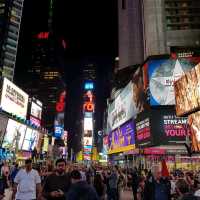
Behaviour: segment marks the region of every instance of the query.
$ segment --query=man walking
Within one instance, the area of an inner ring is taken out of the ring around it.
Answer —
[[[29,159],[25,161],[25,169],[21,169],[17,174],[14,180],[13,194],[12,199],[21,200],[32,200],[41,199],[41,180],[39,175],[37,171],[33,169],[32,168],[32,160]]]
[[[65,200],[66,198],[66,193],[68,192],[70,185],[70,177],[68,173],[66,173],[66,162],[65,160],[61,158],[56,161],[56,172],[52,174],[47,177],[45,183],[44,182],[43,193],[44,197],[48,200]]]

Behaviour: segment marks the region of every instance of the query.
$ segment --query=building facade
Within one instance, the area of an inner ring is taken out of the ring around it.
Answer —
[[[200,46],[200,17],[198,13],[200,12],[200,2],[195,0],[125,0],[118,0],[119,26],[119,69],[127,67],[131,65],[139,64],[149,56],[154,55],[167,54],[177,50],[182,49],[182,51],[192,49],[198,49]]]
[[[13,81],[15,66],[17,53],[19,36],[21,20],[23,8],[23,4],[24,0],[1,0],[0,3],[0,65],[1,77],[5,77],[12,81]]]

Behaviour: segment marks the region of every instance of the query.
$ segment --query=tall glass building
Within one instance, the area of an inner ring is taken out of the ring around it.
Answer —
[[[23,4],[24,0],[0,0],[0,64],[1,78],[5,77],[13,81],[15,67],[17,52],[19,36],[21,20],[23,8]]]

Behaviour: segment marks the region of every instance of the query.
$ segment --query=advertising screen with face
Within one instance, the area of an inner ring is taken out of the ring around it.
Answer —
[[[93,129],[93,118],[84,118],[84,131],[92,131]]]
[[[195,152],[200,152],[200,111],[198,112],[197,112],[193,114],[191,114],[188,118],[188,123],[191,129],[191,135],[190,139],[191,137],[192,146],[192,150]]]
[[[0,115],[0,144],[2,144],[5,132],[6,132],[7,122],[8,124],[8,118]]]
[[[18,128],[19,130],[20,123],[17,122],[11,119],[9,119],[8,122],[4,138],[3,142],[2,147],[5,148],[15,149],[16,147],[16,141],[18,133]]]
[[[36,103],[32,102],[31,107],[31,115],[37,118],[37,119],[41,119],[42,112],[42,108],[38,105]]]
[[[200,60],[195,58],[181,58],[177,59],[170,59],[150,60],[148,63],[149,80],[150,96],[150,104],[154,106],[165,105],[175,105],[174,83],[176,81],[183,75],[194,67]]]
[[[85,137],[83,138],[84,142],[84,146],[89,146],[87,145],[92,146],[92,137]]]

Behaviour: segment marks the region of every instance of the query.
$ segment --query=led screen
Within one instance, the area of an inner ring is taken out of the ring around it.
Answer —
[[[12,113],[20,117],[25,118],[26,118],[28,103],[28,95],[14,84],[10,81],[8,79],[4,78],[2,92],[1,97],[1,101],[0,103],[3,110],[9,113]]]
[[[84,146],[89,146],[87,145],[92,146],[92,137],[85,137],[83,138],[84,142]]]
[[[11,119],[9,119],[8,122],[4,138],[3,142],[2,147],[5,148],[15,149],[16,147],[16,142],[19,126],[20,128],[20,123],[17,122]]]
[[[36,103],[32,102],[31,107],[31,115],[39,119],[41,119],[42,112],[42,108],[38,105]]]
[[[150,104],[154,106],[165,105],[175,105],[174,83],[176,81],[183,75],[188,71],[192,69],[200,60],[198,57],[193,57],[191,58],[167,59],[153,60],[148,61],[149,86],[150,94]]]
[[[200,91],[199,87],[200,83],[200,65],[197,65],[179,79],[174,85],[175,90],[176,108],[176,112],[178,116],[181,116],[192,112],[196,110],[200,107]]]
[[[30,129],[32,128],[27,128],[26,131],[25,137],[23,142],[22,149],[23,150],[29,151],[34,149],[34,145],[35,145],[38,138],[38,135],[35,130]]]
[[[188,122],[191,128],[191,134],[192,150],[195,152],[200,152],[200,111],[198,112],[197,112],[193,114],[191,114],[188,118]]]
[[[25,137],[26,129],[27,128],[26,125],[22,124],[20,124],[19,129],[18,129],[20,134],[19,147],[17,148],[22,149],[23,142]]]
[[[92,131],[93,129],[93,118],[84,118],[84,131]]]

